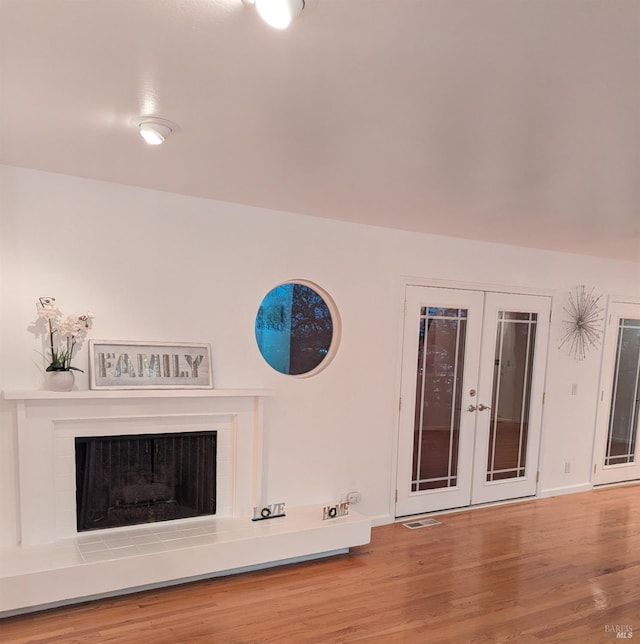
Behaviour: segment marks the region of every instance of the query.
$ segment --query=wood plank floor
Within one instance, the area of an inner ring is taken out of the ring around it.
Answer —
[[[427,643],[516,642],[520,644],[547,642],[597,643],[640,638],[640,485],[632,485],[438,516],[442,524],[413,531],[399,524],[374,528],[371,544],[335,558],[189,584],[0,620],[0,643],[37,643],[179,644],[396,642]],[[624,638],[616,637],[616,630],[625,634]]]

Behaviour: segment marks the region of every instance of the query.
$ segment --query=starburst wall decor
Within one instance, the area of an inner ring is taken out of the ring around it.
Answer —
[[[580,285],[570,292],[567,305],[563,307],[565,315],[563,322],[565,332],[559,345],[559,349],[565,347],[569,355],[578,360],[583,360],[586,356],[587,352],[598,347],[602,332],[601,324],[603,320],[604,309],[599,304],[602,295],[596,295],[593,288],[587,292],[585,285]]]

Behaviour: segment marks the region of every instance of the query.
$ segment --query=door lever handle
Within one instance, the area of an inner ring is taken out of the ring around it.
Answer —
[[[492,408],[489,406],[487,406],[481,403],[478,406],[478,410],[480,411],[489,410]]]
[[[466,411],[471,412],[472,412],[476,411],[477,407],[472,404],[471,404],[467,407]]]

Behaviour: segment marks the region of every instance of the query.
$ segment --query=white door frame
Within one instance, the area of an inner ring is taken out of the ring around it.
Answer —
[[[553,321],[553,305],[559,293],[550,289],[542,289],[487,282],[483,283],[454,280],[434,279],[408,275],[401,275],[397,282],[398,339],[396,355],[396,384],[393,398],[396,402],[395,419],[395,426],[391,454],[392,462],[388,504],[389,510],[389,516],[394,521],[396,517],[396,487],[398,471],[398,448],[400,432],[400,407],[402,360],[404,337],[404,305],[406,286],[420,286],[436,288],[444,288],[530,295],[546,296],[551,298],[551,313]],[[543,406],[541,420],[540,441],[538,456],[537,471],[541,471],[541,462],[545,431],[545,411]],[[552,332],[550,332],[545,354],[544,388],[546,392]],[[540,496],[541,485],[538,479],[536,485],[535,498]]]
[[[640,307],[640,298],[620,296],[609,296],[606,308],[604,330],[602,341],[602,356],[600,369],[596,418],[594,426],[591,477],[591,486],[624,484],[628,481],[616,481],[616,470],[626,468],[611,467],[608,475],[603,472],[603,462],[606,449],[604,443],[605,436],[608,432],[607,426],[610,412],[612,381],[615,357],[611,352],[615,353],[615,345],[618,335],[618,324],[613,324],[612,315],[614,309],[628,305],[635,307]],[[640,451],[640,443],[635,450]],[[636,311],[629,314],[635,317]]]
[[[512,308],[508,309],[534,312],[538,315],[535,333],[535,350],[531,367],[529,426],[526,451],[527,472],[522,478],[501,480],[489,482],[486,479],[486,471],[489,441],[488,426],[488,417],[481,419],[485,421],[476,425],[476,442],[474,454],[472,497],[472,505],[529,497],[537,492],[539,485],[537,474],[539,469],[543,412],[550,332],[550,313],[553,300],[550,296],[536,296],[529,294],[498,293],[491,291],[486,293],[484,314],[493,307],[494,320],[497,320],[498,311],[513,306],[512,302],[506,303],[505,298],[512,300],[517,297],[536,298],[535,303],[528,300],[524,303],[522,309]],[[478,391],[489,391],[489,380],[493,379],[493,360],[495,349],[496,322],[492,327],[483,329],[483,352],[478,383]]]

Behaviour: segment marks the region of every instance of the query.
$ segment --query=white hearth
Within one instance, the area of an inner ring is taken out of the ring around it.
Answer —
[[[215,575],[347,551],[352,546],[369,543],[371,521],[354,513],[329,521],[322,521],[322,507],[287,508],[285,517],[252,522],[253,508],[287,499],[270,499],[263,496],[262,473],[263,399],[273,393],[263,390],[125,390],[121,391],[31,392],[4,392],[5,399],[15,401],[18,438],[20,541],[14,548],[0,548],[0,616],[40,607]],[[75,438],[81,436],[105,436],[186,432],[191,431],[216,431],[218,436],[217,477],[218,506],[215,516],[170,521],[78,533],[76,529],[75,476]]]

